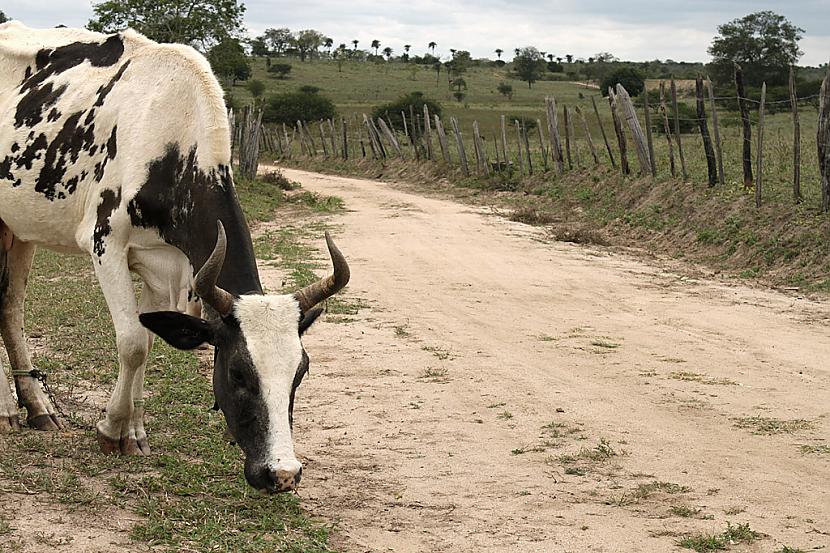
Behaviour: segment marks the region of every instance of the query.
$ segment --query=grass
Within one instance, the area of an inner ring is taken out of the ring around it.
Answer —
[[[708,385],[737,385],[737,383],[727,378],[715,378],[699,373],[688,371],[677,371],[669,373],[669,378],[684,381],[696,382]]]
[[[825,444],[820,444],[816,445],[810,444],[803,444],[800,446],[800,450],[803,454],[824,455],[830,455],[830,446]]]
[[[223,438],[225,424],[222,415],[209,409],[214,400],[208,375],[210,369],[191,353],[175,350],[157,340],[147,366],[147,427],[154,454],[146,458],[105,457],[98,453],[93,428],[70,426],[69,432],[39,433],[28,430],[4,437],[4,447],[0,449],[0,470],[6,491],[37,495],[37,501],[61,505],[61,510],[80,513],[89,520],[105,518],[114,506],[131,511],[140,517],[130,530],[132,539],[160,551],[315,552],[330,551],[327,540],[332,527],[312,519],[302,510],[297,495],[263,495],[249,487],[243,477],[243,455]],[[60,401],[74,420],[94,420],[97,414],[93,406],[82,403],[71,390],[89,387],[110,388],[117,370],[114,339],[110,316],[86,258],[66,256],[39,249],[33,266],[26,309],[29,334],[41,343],[35,363],[47,371]],[[241,183],[240,195],[246,214],[254,220],[268,220],[268,209],[283,207],[282,198],[261,183]],[[45,534],[18,537],[37,541],[42,547],[66,543],[64,537]],[[0,518],[0,541],[12,542],[16,535],[9,518]],[[287,239],[285,245],[299,260],[302,252]],[[259,249],[274,247],[261,240]]]
[[[683,518],[691,518],[700,515],[702,509],[686,506],[688,505],[674,505],[670,507],[669,511],[672,515],[677,516]]]
[[[756,435],[764,435],[787,434],[809,429],[813,427],[813,423],[804,419],[793,419],[789,420],[772,418],[759,416],[752,416],[732,419],[735,427],[749,430]]]
[[[702,553],[729,549],[732,544],[750,544],[762,537],[760,533],[753,531],[747,523],[734,526],[727,522],[727,529],[720,534],[701,534],[685,537],[678,541],[678,546],[696,551]]]
[[[658,494],[674,495],[690,492],[691,488],[670,482],[660,481],[653,481],[648,483],[642,483],[632,490],[624,493],[619,498],[611,498],[605,502],[619,507],[634,504]],[[681,512],[691,512],[682,510],[684,508],[678,507]],[[676,516],[692,516],[690,515],[678,515]],[[687,507],[684,509],[691,509]]]

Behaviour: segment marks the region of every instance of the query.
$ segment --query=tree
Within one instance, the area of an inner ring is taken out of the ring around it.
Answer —
[[[351,41],[354,47],[355,52],[357,49],[358,43],[359,45],[359,40],[355,39]]]
[[[291,43],[292,37],[291,31],[287,28],[267,28],[261,37],[268,43],[269,47],[274,54],[278,56],[283,54],[287,46]]]
[[[381,44],[379,40],[376,39],[372,41],[371,46],[375,51],[375,55],[377,56],[378,54],[378,50]]]
[[[404,128],[403,118],[400,113],[403,112],[408,116],[411,107],[414,113],[419,114],[424,114],[424,105],[427,105],[430,115],[441,115],[442,110],[440,104],[433,100],[429,99],[421,92],[416,91],[402,96],[391,102],[377,106],[372,109],[372,119],[376,120],[381,117],[389,121],[394,129],[403,132]]]
[[[237,80],[247,80],[251,74],[251,69],[249,61],[239,40],[228,37],[216,45],[208,51],[207,58],[214,72],[219,76],[230,80],[232,85],[235,85]]]
[[[323,43],[329,54],[331,54],[331,49],[333,45],[333,39],[329,37],[326,37],[323,42]]]
[[[257,104],[262,96],[266,88],[265,82],[258,80],[250,80],[247,84],[248,89],[254,99],[254,103]]]
[[[529,88],[532,88],[532,84],[540,78],[546,66],[539,50],[534,47],[526,47],[520,49],[513,61],[514,71],[520,79],[527,82]]]
[[[0,24],[7,22],[9,19],[6,15],[1,9],[0,11]]]
[[[551,64],[554,60],[554,57],[556,57],[552,54],[547,54],[547,56],[546,56],[550,63],[551,61]]]
[[[498,48],[494,51],[497,55],[497,57],[500,61],[501,57],[501,56],[504,51],[503,49]]]
[[[608,87],[614,87],[620,83],[632,97],[637,96],[644,90],[645,84],[644,76],[641,71],[634,67],[629,66],[625,66],[619,68],[605,76],[602,80],[600,86],[601,92],[603,96],[608,96]]]
[[[323,34],[316,30],[309,29],[298,31],[295,35],[292,42],[297,51],[302,62],[316,55],[318,49],[324,42],[325,38]]]
[[[292,65],[287,63],[272,63],[268,68],[268,73],[273,73],[277,78],[281,79],[285,79],[292,69]]]
[[[432,54],[434,55],[435,47],[437,46],[436,42],[432,41],[428,43],[428,49],[430,49]]]
[[[238,0],[191,0],[184,2],[177,0],[106,0],[92,4],[95,17],[88,22],[87,26],[90,30],[107,33],[117,32],[130,27],[158,42],[189,44],[203,51],[207,50],[228,38],[239,36],[243,29],[243,17],[246,7]]]
[[[251,51],[252,56],[267,56],[271,54],[264,36],[260,36],[250,41]]]
[[[333,52],[332,57],[336,60],[338,67],[338,72],[342,72],[342,68],[344,60],[349,54],[345,43],[341,43],[337,49]]]
[[[794,25],[784,17],[771,11],[761,11],[731,21],[718,27],[718,33],[707,52],[713,57],[709,68],[710,74],[714,81],[721,84],[728,84],[732,82],[734,64],[739,63],[742,68],[746,84],[758,86],[763,82],[772,85],[786,84],[788,77],[788,67],[795,64],[803,53],[798,45],[804,30]]]
[[[497,88],[498,92],[504,96],[509,100],[512,100],[513,94],[513,86],[505,82],[500,82]]]
[[[389,61],[393,52],[393,50],[392,48],[387,46],[383,50],[383,54],[386,56],[387,60],[388,61]]]
[[[573,62],[573,55],[571,54],[566,54],[565,58],[569,64]]]
[[[297,120],[306,121],[314,121],[333,118],[336,112],[334,104],[329,98],[317,93],[310,94],[301,92],[289,92],[270,96],[267,101],[263,116],[263,122],[294,124]]]
[[[404,61],[409,61],[409,52],[411,48],[411,45],[409,44],[405,44],[404,47],[405,53],[403,57]]]

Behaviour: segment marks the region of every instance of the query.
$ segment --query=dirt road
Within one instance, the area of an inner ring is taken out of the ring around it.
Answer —
[[[330,220],[353,270],[347,295],[369,303],[349,324],[321,323],[304,341],[313,361],[311,375],[299,392],[294,441],[306,465],[301,496],[308,511],[336,523],[341,547],[349,551],[539,551],[675,551],[684,535],[721,534],[729,524],[747,523],[762,536],[750,545],[733,538],[734,551],[779,551],[785,545],[806,550],[830,546],[830,309],[828,305],[769,291],[684,278],[618,252],[546,240],[544,232],[449,201],[418,196],[387,184],[284,170],[308,190],[342,197],[349,211]]]

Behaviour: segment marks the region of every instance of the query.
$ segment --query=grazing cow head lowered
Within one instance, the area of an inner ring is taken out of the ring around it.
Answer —
[[[206,320],[175,312],[144,313],[140,317],[142,324],[176,348],[191,349],[205,343],[215,346],[213,386],[217,405],[223,411],[230,432],[245,454],[245,477],[252,487],[270,492],[292,491],[300,481],[302,469],[294,454],[292,436],[294,395],[309,367],[309,361],[300,339],[323,310],[315,306],[348,284],[350,273],[347,262],[328,234],[326,238],[334,269],[333,274],[290,295],[247,294],[237,297],[215,285],[225,259],[226,241],[224,229],[220,221],[216,246],[210,257],[195,277],[196,292],[219,316]]]

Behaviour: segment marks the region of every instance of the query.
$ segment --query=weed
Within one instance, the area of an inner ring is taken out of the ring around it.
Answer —
[[[447,369],[443,368],[437,368],[427,367],[423,372],[419,378],[424,379],[434,382],[445,382],[448,373]]]
[[[699,552],[704,553],[712,551],[725,550],[732,544],[744,543],[749,544],[761,538],[761,534],[752,530],[747,523],[740,524],[733,526],[727,522],[727,528],[723,533],[715,535],[701,534],[685,537],[678,542],[678,546]]]
[[[506,405],[506,403],[504,402],[499,402],[497,403],[493,403],[487,406],[488,409],[490,409],[502,407]]]
[[[717,378],[709,377],[703,374],[686,371],[677,371],[669,374],[669,378],[684,381],[697,382],[708,385],[737,385],[737,383],[727,378]]]
[[[786,433],[792,433],[813,428],[813,423],[804,419],[796,419],[786,420],[757,416],[749,417],[733,418],[734,426],[738,428],[751,430],[752,434],[759,435],[770,435]]]
[[[423,346],[422,350],[429,352],[436,356],[440,360],[447,360],[452,358],[450,351],[436,346]]]
[[[826,455],[830,455],[830,446],[823,444],[814,445],[808,444],[802,444],[800,447],[800,451],[804,454]]]
[[[506,410],[496,416],[498,417],[496,418],[503,420],[509,420],[513,418],[513,414]]]
[[[685,505],[674,505],[669,508],[671,514],[678,517],[689,518],[697,516],[701,513],[701,509],[697,508],[690,507]]]
[[[603,340],[595,340],[591,342],[592,346],[609,349],[615,349],[620,347],[620,344],[615,343]]]
[[[565,468],[564,472],[566,475],[570,475],[583,476],[586,474],[584,469],[577,467],[570,466]]]
[[[402,338],[406,338],[412,335],[407,329],[406,325],[397,325],[393,327],[395,336]]]

